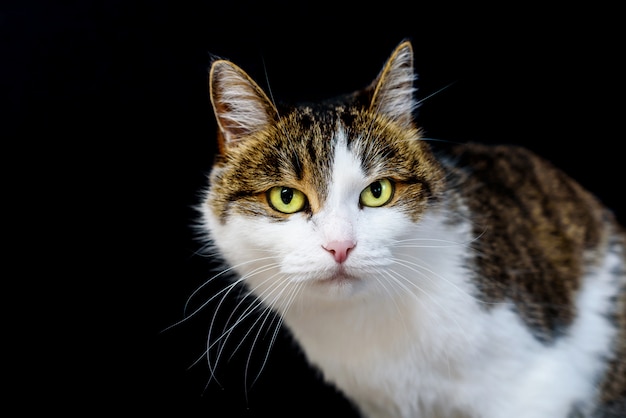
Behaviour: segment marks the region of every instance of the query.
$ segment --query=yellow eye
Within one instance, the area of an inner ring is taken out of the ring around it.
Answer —
[[[282,186],[278,186],[270,189],[267,193],[268,204],[274,209],[282,213],[291,214],[303,210],[307,202],[306,196],[300,190]]]
[[[394,184],[388,179],[381,179],[372,183],[361,192],[360,197],[360,201],[361,205],[371,207],[379,207],[384,205],[392,199],[394,192]]]

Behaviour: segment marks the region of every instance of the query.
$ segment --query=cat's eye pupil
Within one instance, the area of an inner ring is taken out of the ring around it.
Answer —
[[[370,189],[373,196],[378,199],[381,196],[382,192],[382,186],[380,182],[378,180],[370,185]]]
[[[282,202],[287,205],[288,204],[292,201],[294,193],[293,190],[294,189],[283,187],[280,193]]]

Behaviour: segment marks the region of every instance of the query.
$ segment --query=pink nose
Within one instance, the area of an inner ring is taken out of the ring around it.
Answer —
[[[355,247],[355,243],[351,240],[347,240],[343,241],[331,241],[322,247],[334,256],[335,261],[339,263],[343,263],[347,258],[349,251]]]

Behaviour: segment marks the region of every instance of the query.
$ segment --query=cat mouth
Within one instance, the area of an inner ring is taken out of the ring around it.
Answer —
[[[324,285],[332,284],[336,285],[341,284],[345,284],[358,282],[361,279],[349,273],[342,267],[340,267],[333,272],[320,278],[317,282]]]

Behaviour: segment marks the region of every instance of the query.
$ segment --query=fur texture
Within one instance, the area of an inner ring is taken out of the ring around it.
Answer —
[[[211,99],[218,124],[219,150],[202,207],[203,227],[213,247],[263,307],[276,311],[309,360],[368,417],[619,417],[626,413],[626,262],[624,233],[609,211],[573,180],[528,150],[507,146],[457,145],[444,153],[435,153],[423,139],[412,115],[415,107],[412,45],[405,41],[396,48],[373,83],[362,91],[315,105],[289,107],[272,103],[262,89],[234,64],[223,59],[213,62],[210,74]]]

